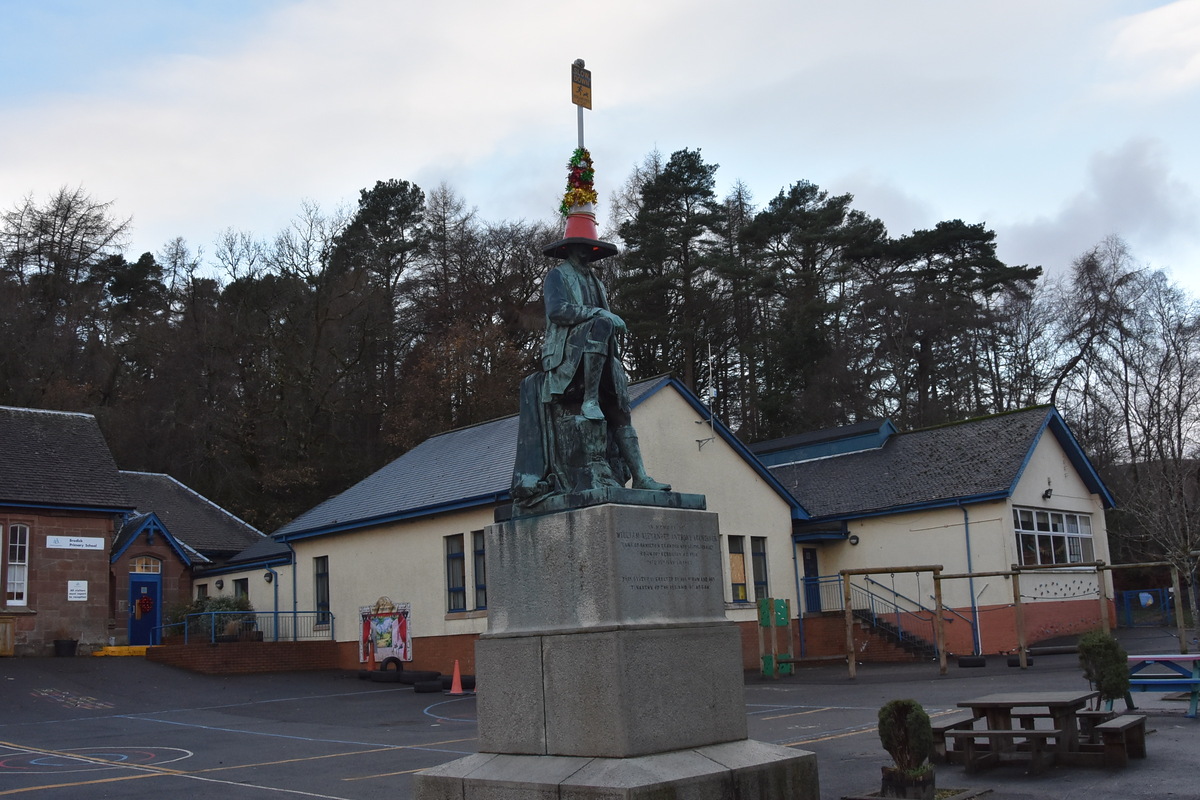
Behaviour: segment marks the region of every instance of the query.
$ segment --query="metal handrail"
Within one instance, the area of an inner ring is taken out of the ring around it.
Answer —
[[[242,638],[249,634],[254,638],[269,641],[334,640],[334,615],[326,611],[265,612],[243,611],[209,611],[188,614],[183,621],[164,625],[154,628],[155,641],[161,641],[164,635],[182,628],[185,645],[195,640],[213,643],[231,638]]]
[[[864,576],[865,580],[891,594],[910,603],[919,609],[932,615],[936,614],[936,611],[923,605],[919,600],[914,600],[898,592],[894,589],[873,579],[869,576]],[[962,620],[973,627],[973,623],[971,619],[965,616],[952,607],[942,606],[942,612]]]

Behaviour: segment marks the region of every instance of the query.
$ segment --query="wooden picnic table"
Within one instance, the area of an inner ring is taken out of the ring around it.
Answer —
[[[1021,728],[1014,728],[1013,721],[1017,716],[1045,713],[1051,720],[1052,729],[1062,733],[1055,736],[1053,751],[1059,757],[1080,750],[1080,736],[1076,714],[1099,694],[1094,691],[1023,691],[995,693],[959,702],[958,706],[971,709],[976,719],[985,718],[991,751],[996,754],[1014,751],[1016,738],[1021,738]]]

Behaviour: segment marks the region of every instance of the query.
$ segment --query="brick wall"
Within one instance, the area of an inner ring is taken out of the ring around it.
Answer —
[[[109,551],[113,530],[113,517],[109,515],[98,516],[71,512],[53,512],[26,515],[9,511],[0,515],[5,523],[22,523],[30,526],[27,593],[28,605],[3,609],[5,616],[14,616],[14,653],[19,656],[42,656],[51,654],[53,639],[72,638],[79,640],[79,651],[85,653],[108,642],[110,617],[109,612],[110,586]],[[101,550],[48,548],[46,539],[51,536],[95,538],[105,542]],[[86,581],[87,600],[68,600],[68,581]]]
[[[436,671],[445,674],[452,674],[454,661],[459,660],[461,674],[475,674],[475,643],[478,637],[474,634],[433,637],[413,637],[413,661],[403,664],[405,669]],[[337,666],[341,669],[352,670],[364,669],[366,665],[359,661],[359,651],[357,642],[338,642]]]
[[[341,668],[338,643],[324,641],[320,642],[231,642],[177,645],[164,645],[147,648],[146,660],[205,674],[243,674],[272,672],[324,670]]]

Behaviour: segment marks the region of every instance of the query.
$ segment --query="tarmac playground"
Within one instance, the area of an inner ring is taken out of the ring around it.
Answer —
[[[216,677],[192,674],[136,658],[0,659],[0,796],[35,800],[203,798],[245,800],[409,798],[413,773],[476,751],[475,697],[417,693],[407,685],[358,680],[356,673],[328,672]],[[1037,656],[1028,670],[1008,667],[1006,658],[992,655],[981,669],[950,666],[947,676],[938,676],[936,663],[904,665],[862,665],[851,682],[844,663],[801,669],[796,676],[772,680],[747,676],[746,708],[751,738],[817,752],[823,800],[878,791],[880,767],[889,762],[874,731],[877,708],[889,699],[911,697],[922,703],[931,715],[954,711],[959,700],[996,691],[1086,689],[1075,654]],[[1040,776],[1027,775],[1015,765],[967,776],[961,766],[938,766],[938,787],[990,789],[990,799],[1200,798],[1200,720],[1184,718],[1188,703],[1154,694],[1133,694],[1139,713],[1148,714],[1147,758],[1118,771],[1057,766]],[[1179,652],[1170,633],[1151,628],[1118,631],[1129,653]]]

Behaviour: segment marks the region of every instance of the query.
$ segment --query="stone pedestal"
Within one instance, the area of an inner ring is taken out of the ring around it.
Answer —
[[[739,630],[724,617],[721,548],[716,514],[707,511],[608,504],[490,525],[486,533],[489,627],[476,646],[480,753],[419,774],[415,780],[416,800],[480,800],[496,798],[658,798],[743,798],[818,798],[815,755],[747,740]]]

